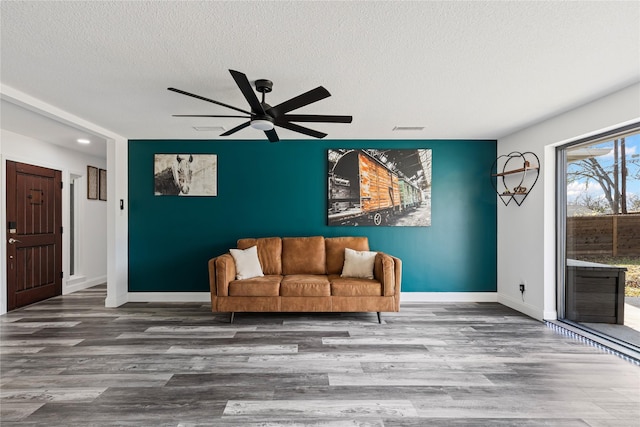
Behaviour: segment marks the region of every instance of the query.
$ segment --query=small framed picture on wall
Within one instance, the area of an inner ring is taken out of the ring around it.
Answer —
[[[99,200],[106,201],[107,199],[107,171],[104,169],[99,169]]]
[[[99,168],[91,166],[87,166],[87,198],[90,200],[98,200],[99,182]]]
[[[217,154],[192,154],[154,154],[154,194],[158,196],[217,196]]]

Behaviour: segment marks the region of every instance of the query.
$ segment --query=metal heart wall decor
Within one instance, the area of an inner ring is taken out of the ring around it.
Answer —
[[[494,189],[506,207],[513,200],[520,207],[535,185],[539,177],[540,165],[538,157],[533,152],[519,152],[515,151],[505,155],[499,156],[494,162],[491,169],[491,181]]]

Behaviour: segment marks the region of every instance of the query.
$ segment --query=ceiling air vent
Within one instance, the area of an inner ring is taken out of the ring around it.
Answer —
[[[211,126],[207,127],[193,127],[196,131],[211,132],[220,132],[225,131],[225,128],[221,126]]]
[[[420,131],[424,130],[425,127],[423,126],[395,126],[393,129],[393,131]]]

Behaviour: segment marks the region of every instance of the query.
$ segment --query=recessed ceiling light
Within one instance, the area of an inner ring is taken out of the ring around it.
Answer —
[[[393,129],[393,131],[420,131],[424,130],[425,127],[423,126],[395,126]]]
[[[90,140],[88,139],[81,138],[76,140],[78,141],[76,142],[83,144],[89,144],[90,142]]]

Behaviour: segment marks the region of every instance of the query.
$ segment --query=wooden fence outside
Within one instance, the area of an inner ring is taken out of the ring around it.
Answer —
[[[567,218],[567,257],[590,255],[629,256],[640,256],[640,214],[629,214],[627,215],[587,216]]]

